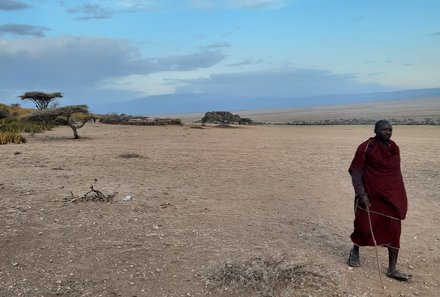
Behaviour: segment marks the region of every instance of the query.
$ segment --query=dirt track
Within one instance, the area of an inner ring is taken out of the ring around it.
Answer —
[[[71,131],[65,127],[30,137],[27,144],[0,146],[0,296],[250,296],[256,296],[251,293],[229,293],[205,287],[203,273],[207,266],[269,254],[283,254],[287,259],[319,266],[329,279],[321,284],[322,290],[309,291],[306,283],[291,296],[437,296],[440,291],[440,178],[440,127],[410,126],[395,126],[393,138],[401,148],[402,167],[410,204],[409,215],[403,226],[400,269],[415,275],[412,282],[404,284],[384,278],[387,290],[380,289],[375,262],[374,248],[362,249],[362,267],[350,270],[345,263],[350,247],[349,235],[352,228],[353,213],[352,206],[353,194],[347,168],[359,143],[372,135],[372,127],[352,126],[304,127],[275,126],[193,129],[189,127],[143,127],[90,124],[79,131],[84,138],[78,141],[71,140]],[[96,187],[105,194],[119,193],[112,204],[92,202],[74,204],[61,202],[62,198],[86,193],[97,178]],[[385,249],[380,249],[380,258],[383,272],[387,262]],[[123,158],[122,154],[139,154],[134,158]],[[122,201],[129,194],[134,200]]]

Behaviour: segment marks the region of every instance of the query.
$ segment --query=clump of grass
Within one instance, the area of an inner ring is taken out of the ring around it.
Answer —
[[[0,131],[0,145],[4,144],[13,143],[18,144],[22,143],[26,143],[26,138],[18,133],[14,132],[10,132],[8,131],[4,132]]]
[[[298,296],[304,293],[308,296],[328,296],[330,291],[334,290],[335,282],[332,280],[331,273],[318,266],[305,263],[296,263],[292,261],[288,261],[286,256],[276,255],[262,258],[258,257],[249,260],[212,264],[205,268],[203,275],[206,285],[210,290],[215,289],[232,293],[241,293],[245,292],[252,293],[264,297]]]

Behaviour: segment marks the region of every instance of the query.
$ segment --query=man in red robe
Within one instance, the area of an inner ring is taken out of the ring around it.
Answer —
[[[360,265],[359,246],[373,246],[377,244],[388,248],[389,261],[387,276],[400,281],[408,281],[412,276],[399,272],[396,268],[400,245],[401,225],[401,220],[405,219],[407,211],[407,198],[400,167],[400,156],[399,147],[390,139],[392,134],[392,126],[388,120],[379,120],[375,126],[375,136],[362,143],[358,148],[349,169],[355,192],[355,210],[354,231],[351,235],[351,239],[354,244],[348,262],[350,266],[356,267]]]

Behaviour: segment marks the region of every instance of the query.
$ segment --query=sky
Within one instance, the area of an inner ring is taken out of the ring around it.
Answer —
[[[59,101],[63,104],[86,104],[96,111],[105,110],[105,105],[147,97],[152,106],[160,101],[163,94],[182,101],[191,94],[204,95],[205,104],[209,109],[209,96],[225,98],[225,102],[246,98],[248,109],[252,109],[252,100],[290,100],[294,107],[296,98],[317,96],[354,94],[399,90],[440,87],[440,0],[368,0],[170,0],[104,0],[100,1],[0,0],[0,103],[23,103],[16,97],[27,91],[62,92],[65,97]],[[192,112],[196,103],[178,102],[182,112]]]

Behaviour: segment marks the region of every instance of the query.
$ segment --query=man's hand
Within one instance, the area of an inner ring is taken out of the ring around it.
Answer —
[[[365,193],[364,193],[360,196],[359,201],[359,203],[365,207],[370,206],[370,202],[367,194]]]

